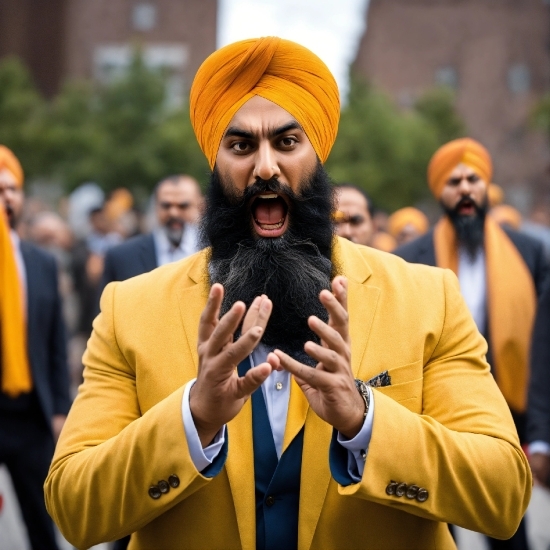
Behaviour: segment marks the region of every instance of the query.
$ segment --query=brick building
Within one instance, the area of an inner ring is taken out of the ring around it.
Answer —
[[[194,75],[200,64],[216,47],[217,15],[217,0],[1,0],[0,5],[0,57],[10,54],[19,55],[29,66],[38,86],[48,96],[54,95],[65,77],[81,77],[107,80],[129,65],[134,47],[139,46],[148,65],[163,68],[168,74],[168,94],[172,100],[179,101],[190,86]]]
[[[550,87],[550,1],[538,0],[370,0],[367,23],[368,29],[362,39],[354,66],[357,72],[365,76],[378,87],[390,93],[400,106],[408,107],[426,90],[438,84],[450,86],[456,90],[457,107],[466,122],[470,135],[484,143],[490,151],[495,162],[494,180],[505,187],[508,199],[523,210],[528,210],[533,201],[549,193],[550,150],[545,136],[530,127],[529,116],[534,104]]]

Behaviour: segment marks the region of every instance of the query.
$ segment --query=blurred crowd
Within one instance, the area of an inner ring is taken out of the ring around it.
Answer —
[[[198,228],[204,200],[198,183],[191,176],[179,175],[160,181],[146,205],[137,205],[130,190],[119,188],[107,195],[95,184],[87,183],[61,199],[55,209],[38,198],[27,198],[19,226],[19,235],[53,254],[58,262],[60,273],[60,290],[63,300],[63,312],[69,336],[69,361],[71,376],[71,391],[74,396],[82,378],[82,355],[92,328],[92,322],[99,309],[100,294],[106,283],[126,277],[104,274],[106,253],[113,247],[140,236],[164,234],[171,237],[171,246],[177,249],[186,233],[187,255],[198,250]],[[337,184],[335,223],[335,230],[338,235],[356,243],[389,252],[427,233],[431,225],[427,215],[412,205],[390,213],[375,206],[366,192],[352,183]],[[543,243],[547,255],[550,260],[550,214],[544,206],[536,205],[527,219],[523,219],[519,211],[505,202],[505,194],[501,187],[493,183],[488,189],[489,213],[499,224],[535,237]],[[158,262],[151,269],[173,259],[180,259],[186,255],[180,253],[177,257]],[[178,184],[170,184],[171,180],[183,183],[178,194]]]

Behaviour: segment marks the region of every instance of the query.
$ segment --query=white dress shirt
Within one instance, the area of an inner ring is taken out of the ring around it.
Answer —
[[[183,259],[193,254],[198,251],[198,230],[196,226],[186,222],[182,238],[178,246],[174,246],[169,240],[162,228],[156,228],[153,233],[157,258],[157,265],[160,266]]]
[[[485,333],[487,318],[487,299],[486,276],[485,255],[483,249],[480,249],[473,261],[467,253],[465,249],[459,248],[459,259],[458,276],[461,292],[478,329],[481,333]]]
[[[291,375],[285,370],[272,372],[262,385],[262,390],[271,427],[278,459],[281,456],[289,402]],[[182,402],[182,410],[183,422],[190,453],[193,463],[200,472],[213,462],[224,445],[226,426],[223,426],[209,446],[203,449],[190,411],[189,398],[190,390],[196,379],[192,379],[185,387]],[[355,482],[360,481],[364,470],[365,458],[371,438],[374,412],[374,401],[372,393],[369,387],[370,397],[370,404],[368,413],[361,430],[353,439],[349,440],[338,432],[337,441],[348,450],[348,473]],[[251,365],[258,365],[265,361],[270,349],[261,344],[250,355]]]

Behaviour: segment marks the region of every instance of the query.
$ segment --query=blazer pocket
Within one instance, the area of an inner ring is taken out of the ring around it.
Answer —
[[[421,360],[401,366],[388,368],[388,373],[391,378],[391,385],[374,388],[378,391],[387,395],[396,401],[401,402],[407,400],[415,399],[421,404],[423,381],[423,363]]]

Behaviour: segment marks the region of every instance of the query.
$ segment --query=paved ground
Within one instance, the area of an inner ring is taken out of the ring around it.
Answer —
[[[0,512],[0,549],[5,550],[30,550],[24,525],[23,525],[20,512],[11,484],[9,475],[3,466],[0,466],[0,494],[3,498],[3,506]],[[550,491],[535,486],[527,515],[527,527],[531,545],[531,550],[550,550]],[[488,550],[484,538],[479,534],[459,528],[457,535],[459,550]],[[60,550],[72,550],[72,546],[63,539],[58,532]],[[93,550],[109,550],[108,544],[97,545]]]

